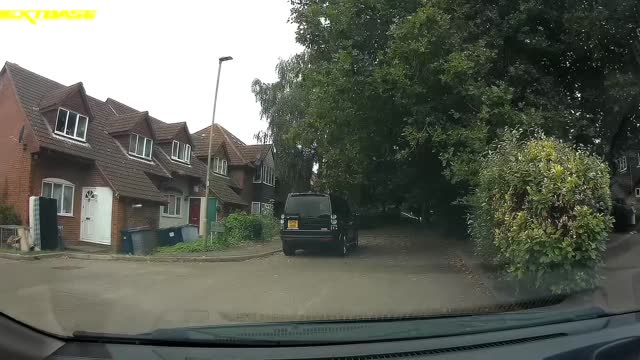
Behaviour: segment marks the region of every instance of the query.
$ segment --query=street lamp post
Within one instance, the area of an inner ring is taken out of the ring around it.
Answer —
[[[234,59],[230,56],[229,56],[219,58],[219,65],[217,77],[212,118],[209,135],[209,145],[208,150],[207,171],[206,177],[205,196],[205,204],[204,208],[205,218],[205,224],[204,228],[205,232],[205,249],[207,246],[207,240],[209,236],[209,226],[208,211],[210,182],[211,162],[212,143],[213,133],[213,127],[215,122],[215,118],[219,85],[221,70],[222,63]]]

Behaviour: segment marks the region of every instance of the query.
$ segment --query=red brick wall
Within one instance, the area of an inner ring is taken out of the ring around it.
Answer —
[[[68,244],[73,244],[80,241],[81,212],[82,200],[82,187],[96,186],[109,187],[109,185],[95,166],[91,163],[84,163],[75,161],[70,157],[48,152],[44,149],[37,160],[33,160],[31,188],[30,193],[36,196],[41,196],[42,183],[43,179],[50,178],[58,178],[71,182],[74,186],[74,191],[73,212],[72,216],[58,216],[58,225],[63,226],[62,233],[63,240]]]
[[[3,74],[0,78],[0,204],[12,206],[18,214],[23,224],[28,224],[28,209],[29,181],[31,169],[31,153],[35,148],[34,138],[30,126],[25,123],[26,117],[19,104],[12,84],[7,74]],[[18,142],[20,130],[24,127],[24,145]]]
[[[114,197],[112,212],[112,250],[117,253],[121,248],[122,238],[120,233],[123,229],[146,226],[156,230],[158,227],[160,204],[152,202],[128,198],[118,198]],[[141,204],[143,207],[134,207],[133,204]]]

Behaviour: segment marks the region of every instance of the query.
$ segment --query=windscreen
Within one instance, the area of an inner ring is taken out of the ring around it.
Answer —
[[[285,208],[285,215],[296,215],[302,217],[329,217],[331,214],[331,205],[329,197],[323,196],[292,196],[287,201]]]

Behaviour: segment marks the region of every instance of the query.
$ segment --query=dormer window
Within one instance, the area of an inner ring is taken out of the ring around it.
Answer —
[[[223,175],[227,175],[228,166],[227,165],[227,160],[216,157],[214,161],[214,172]]]
[[[152,156],[152,152],[153,142],[152,140],[143,136],[136,134],[131,134],[130,137],[129,154],[150,160]]]
[[[172,151],[171,158],[175,160],[189,164],[191,157],[191,146],[188,144],[184,144],[174,140],[172,144]]]
[[[63,108],[59,108],[55,128],[55,133],[81,141],[86,141],[86,136],[88,117],[72,111]]]

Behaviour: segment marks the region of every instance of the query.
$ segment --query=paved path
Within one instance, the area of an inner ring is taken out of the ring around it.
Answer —
[[[18,319],[51,332],[69,334],[74,330],[135,333],[166,327],[227,323],[433,314],[489,304],[493,301],[475,281],[454,265],[446,242],[431,234],[406,228],[392,228],[384,230],[363,231],[360,238],[361,248],[344,259],[321,253],[300,254],[295,257],[286,257],[280,254],[238,263],[140,263],[53,259],[26,262],[0,259],[0,271],[3,275],[0,291],[0,310]]]

